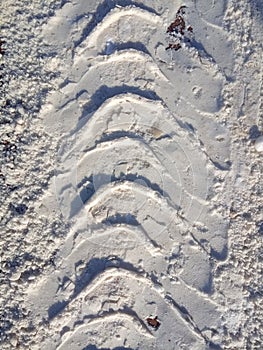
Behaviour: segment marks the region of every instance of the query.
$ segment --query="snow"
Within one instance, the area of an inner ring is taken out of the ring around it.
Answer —
[[[169,1],[94,1],[22,0],[18,4],[8,0],[0,5],[3,15],[0,36],[5,41],[1,58],[1,170],[0,174],[2,235],[1,242],[1,348],[42,349],[238,349],[259,349],[262,313],[260,293],[260,237],[262,225],[261,201],[262,112],[261,93],[261,4],[251,5],[244,1],[187,1],[183,4]],[[168,27],[180,15],[187,27],[166,32]],[[150,327],[146,318],[158,316],[159,328]]]

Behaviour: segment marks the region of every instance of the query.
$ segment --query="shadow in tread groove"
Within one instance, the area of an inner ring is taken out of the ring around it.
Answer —
[[[135,42],[127,41],[129,42],[121,43],[122,44],[118,43],[110,42],[106,47],[100,54],[103,55],[109,55],[117,51],[119,52],[120,51],[125,50],[132,49],[143,52],[144,53],[151,56],[150,52],[148,50],[144,44],[140,42]]]
[[[255,1],[250,1],[250,5],[251,4],[253,17],[258,18],[263,22],[263,11],[262,0],[253,0]]]
[[[103,224],[110,225],[110,226],[116,224],[126,224],[134,226],[139,226],[140,224],[134,215],[128,214],[121,214],[119,213],[114,216],[111,216],[106,219],[102,221]]]
[[[121,131],[113,131],[109,133],[103,133],[100,139],[99,140],[95,139],[95,146],[93,147],[87,148],[86,147],[85,152],[90,151],[96,148],[96,146],[104,142],[113,141],[118,139],[127,137],[133,139],[138,140],[147,145],[147,142],[145,141],[144,134],[145,133],[137,131],[135,132],[123,130],[119,130]],[[162,135],[159,137],[155,137],[156,140],[160,140],[164,138],[171,138],[171,135],[167,134]]]
[[[119,268],[136,273],[140,273],[140,271],[130,263],[126,262],[122,259],[114,256],[112,257],[98,258],[94,258],[87,262],[83,270],[80,275],[76,276],[75,286],[74,290],[72,294],[68,300],[59,301],[50,306],[48,310],[48,321],[50,321],[62,312],[81,292],[85,288],[98,276],[104,271],[108,268],[114,267]],[[65,276],[61,284],[60,288],[64,289],[64,285],[70,280]],[[75,268],[82,264],[82,260],[75,263]]]
[[[121,173],[119,177],[115,176],[116,175],[102,174],[101,173],[95,175],[97,182],[100,183],[100,186],[110,182],[110,183],[117,182],[127,181],[140,183],[143,186],[150,188],[154,191],[158,192],[162,196],[164,196],[170,199],[169,195],[157,184],[152,182],[147,178],[141,175],[131,173],[127,174]],[[83,187],[80,191],[80,196],[83,203],[84,204],[93,196],[95,192],[99,187],[95,189],[93,181],[94,175],[87,178],[82,179],[81,184],[83,185],[77,185]],[[102,182],[104,178],[107,182]],[[88,186],[84,184],[88,182]]]
[[[158,15],[158,14],[155,9],[152,8],[141,3],[137,3],[136,1],[126,0],[105,0],[107,1],[103,1],[103,3],[99,5],[94,13],[90,22],[84,29],[82,32],[80,39],[78,40],[74,43],[75,47],[79,46],[90,34],[97,25],[97,24],[101,22],[106,15],[113,9],[117,6],[125,7],[127,6],[131,6],[139,8],[143,10],[145,10],[156,15]]]
[[[62,311],[64,310],[64,309],[68,304],[69,303],[64,300],[63,301],[59,301],[52,305],[48,310],[48,316],[49,320],[53,319],[58,314]]]
[[[130,316],[134,319],[136,319],[141,326],[143,328],[150,334],[152,335],[152,333],[148,330],[146,325],[144,321],[140,318],[136,311],[134,311],[131,307],[125,306],[124,307],[118,310],[112,311],[114,310],[104,311],[98,316],[99,315],[88,315],[84,316],[82,320],[80,321],[75,322],[74,327],[75,327],[78,325],[82,325],[84,320],[95,320],[99,318],[103,318],[102,319],[110,315],[118,315],[118,314]]]
[[[84,109],[80,117],[79,116],[79,120],[83,119],[85,116],[96,111],[106,100],[117,95],[128,93],[135,94],[148,99],[151,100],[157,100],[161,101],[161,99],[154,91],[150,90],[141,90],[140,88],[123,84],[122,86],[118,86],[110,87],[103,85],[91,96],[91,102],[90,102],[83,107]]]

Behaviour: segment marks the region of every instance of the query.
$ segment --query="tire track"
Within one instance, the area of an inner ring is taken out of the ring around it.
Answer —
[[[177,319],[170,327],[175,327],[173,334],[175,333],[172,345],[177,346],[178,342],[175,335],[181,333],[180,328],[187,328],[189,333],[187,337],[190,345],[196,342],[201,345],[209,341],[204,337],[185,307],[175,303],[169,295],[165,295],[163,291],[157,285],[153,290],[151,280],[135,272],[120,269],[110,268],[95,279],[93,285],[86,288],[54,319],[50,323],[51,329],[56,329],[63,333],[62,342],[56,344],[56,348],[65,348],[74,337],[78,344],[79,338],[95,322],[96,324],[102,322],[110,317],[115,322],[117,315],[121,320],[123,316],[131,318],[131,328],[139,328],[142,334],[147,337],[154,338],[153,333],[146,327],[145,322],[139,316],[142,301],[137,299],[135,295],[141,291],[141,285],[143,284],[143,299],[147,300],[147,294],[151,299],[150,305],[146,304],[146,308],[150,309],[154,303],[155,306],[163,304],[162,308],[166,310],[163,317],[162,322],[167,323],[164,319]],[[86,339],[84,337],[80,345],[83,347]],[[96,310],[97,314],[90,314],[91,310]],[[169,329],[165,329],[163,334],[168,334]],[[105,297],[101,299],[97,296],[105,294]],[[50,342],[48,348],[53,349]],[[100,305],[100,311],[97,310],[98,305]],[[72,314],[72,309],[77,311]],[[147,315],[147,309],[143,312]],[[210,316],[210,322],[214,323]],[[162,301],[164,296],[165,303]],[[70,315],[70,321],[67,316]],[[170,306],[172,302],[173,307]]]
[[[115,177],[118,172],[122,173],[121,180],[129,179],[129,174],[136,173],[151,181],[147,183],[143,179],[144,185],[148,186],[154,182],[153,190],[159,190],[163,195],[169,191],[169,197],[178,210],[181,206],[184,217],[192,223],[207,216],[209,211],[209,205],[206,199],[208,183],[202,182],[202,178],[207,178],[206,161],[196,143],[187,142],[188,134],[180,129],[169,116],[159,102],[150,109],[141,107],[151,103],[143,99],[138,100],[124,96],[113,99],[97,111],[85,127],[83,135],[79,132],[75,140],[74,136],[71,142],[72,148],[69,154],[60,161],[65,166],[67,157],[76,156],[76,174],[69,174],[64,181],[58,174],[57,184],[57,190],[59,194],[64,183],[69,184],[71,179],[75,179],[72,185],[82,189],[75,193],[75,199],[79,198],[80,192],[79,208],[103,184],[116,181]],[[222,232],[221,236],[222,242],[219,252],[225,249],[224,239],[225,224],[220,224],[220,216],[213,215],[209,223],[207,219],[208,230],[208,237],[203,231],[201,235],[209,241],[214,235],[214,231]],[[99,165],[100,169],[85,174],[85,164],[90,162],[94,159],[99,158],[98,152],[105,156],[105,160]],[[150,151],[155,156],[149,158],[146,153],[144,159],[148,158],[147,162],[140,160],[139,164],[144,163],[145,167],[139,169],[133,163],[140,158],[138,153],[142,151],[142,147],[147,147],[146,152]],[[133,143],[133,154],[130,160],[135,161],[126,162],[125,151],[129,149],[130,138]],[[176,147],[165,152],[166,144],[166,137],[175,143]],[[187,177],[179,170],[189,166]],[[105,167],[106,159],[111,154],[112,162]],[[123,147],[123,160],[120,150],[115,150],[118,144]],[[78,152],[85,154],[79,163],[77,157]],[[151,176],[153,172],[150,165],[154,166],[157,179]],[[135,142],[138,138],[137,155],[135,153]],[[159,110],[154,120],[153,116],[153,110]],[[125,104],[129,109],[133,108],[133,112],[126,112]],[[114,109],[118,107],[119,111],[114,118]],[[155,162],[160,159],[161,167]],[[175,130],[173,136],[169,130]],[[122,118],[122,124],[119,123],[119,118]],[[173,156],[177,160],[174,165]],[[104,115],[110,115],[107,120]],[[196,158],[190,156],[196,153]],[[160,114],[162,109],[165,115]],[[212,248],[217,249],[212,243]],[[143,124],[143,117],[146,122]],[[105,140],[100,140],[103,136]],[[93,159],[89,158],[93,154]],[[128,134],[123,133],[127,130]]]
[[[176,81],[179,86],[183,83],[187,94],[187,100],[181,93],[181,91],[177,91],[177,99],[173,94],[173,99],[168,106],[174,114],[183,114],[185,120],[192,124],[194,128],[198,130],[198,136],[206,146],[208,152],[214,161],[222,165],[222,158],[227,159],[227,155],[219,156],[222,151],[222,146],[226,146],[228,142],[228,135],[226,129],[214,122],[213,117],[206,114],[220,110],[219,101],[216,97],[220,95],[220,91],[222,86],[222,77],[215,76],[215,72],[220,75],[217,68],[210,68],[211,64],[207,65],[200,63],[198,56],[191,54],[187,50],[179,57],[181,63],[176,56],[176,67],[167,64],[168,54],[162,58],[158,57],[156,42],[164,42],[166,38],[157,36],[152,32],[156,32],[156,26],[153,30],[149,25],[150,29],[144,28],[145,36],[146,40],[143,44],[149,52],[149,59],[153,60],[159,65],[153,69],[161,71],[165,76],[168,75],[172,81]],[[72,76],[68,78],[62,86],[66,83],[65,92],[67,96],[68,82],[72,79],[80,79],[90,66],[90,60],[95,59],[100,60],[104,57],[101,64],[105,64],[104,60],[107,56],[97,56],[97,53],[104,50],[102,47],[92,55],[92,49],[97,43],[102,45],[106,43],[109,37],[110,29],[112,30],[114,35],[120,32],[119,25],[119,21],[111,29],[112,22],[122,19],[123,32],[127,31],[127,12],[130,19],[133,13],[132,19],[138,17],[144,21],[149,17],[148,21],[155,26],[159,22],[159,27],[162,21],[155,15],[150,15],[145,11],[127,7],[127,9],[118,9],[109,13],[107,21],[98,28],[95,27],[94,32],[90,35],[82,50],[77,55],[72,68]],[[197,112],[196,108],[203,100],[200,95],[205,96],[205,105],[206,115],[203,115]],[[111,91],[102,91],[98,90],[93,97],[95,104],[98,104],[97,97],[101,97]],[[207,131],[214,138],[219,137],[221,142],[211,143],[207,135]],[[116,41],[127,42],[119,35]],[[170,89],[178,90],[177,85],[170,85]],[[105,36],[99,37],[100,31],[106,32]],[[140,25],[135,23],[133,28],[140,28]],[[134,33],[135,40],[141,35]],[[85,110],[84,115],[89,114],[89,110]],[[133,37],[129,35],[129,43]],[[169,91],[169,83],[165,82]],[[205,131],[201,133],[206,123]],[[116,86],[112,94],[116,93]],[[189,65],[189,70],[184,68]],[[162,94],[167,98],[168,94]],[[211,146],[213,152],[210,154]],[[184,55],[191,55],[188,58]],[[117,60],[119,56],[117,50]],[[85,54],[86,59],[82,59]],[[94,39],[90,38],[93,34]],[[215,146],[219,147],[216,151]],[[215,158],[219,157],[219,161]]]
[[[48,331],[40,327],[39,333],[44,339],[49,349],[81,349],[92,343],[99,347],[128,346],[134,348],[159,348],[164,346],[171,349],[193,348],[206,349],[215,346],[213,338],[219,341],[220,313],[217,305],[212,302],[212,268],[215,261],[225,259],[227,252],[227,224],[207,199],[213,197],[212,186],[213,177],[219,171],[229,169],[227,146],[228,142],[227,130],[213,119],[213,114],[220,111],[220,93],[227,76],[224,70],[225,62],[215,49],[212,53],[196,41],[179,53],[175,64],[169,63],[169,54],[164,50],[165,34],[161,34],[165,22],[157,11],[130,1],[101,2],[73,45],[71,70],[60,86],[60,92],[50,98],[51,107],[43,116],[49,123],[47,115],[51,113],[56,122],[54,133],[59,132],[61,144],[56,163],[56,192],[60,208],[71,229],[59,251],[59,263],[54,274],[43,276],[28,298],[39,306],[33,312],[36,318],[46,320]],[[160,314],[162,327],[156,333],[151,332],[145,322],[146,317],[154,312]],[[45,291],[41,306],[37,301],[41,289]],[[83,20],[84,15],[78,15],[76,9],[73,21]],[[221,34],[213,27],[215,37]],[[218,141],[210,140],[211,133]],[[134,337],[133,330],[139,335]]]

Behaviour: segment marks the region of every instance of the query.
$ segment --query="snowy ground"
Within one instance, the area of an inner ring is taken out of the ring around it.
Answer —
[[[263,8],[260,1],[221,0],[173,1],[90,0],[62,1],[21,0],[18,4],[8,0],[1,3],[1,68],[1,138],[0,142],[1,156],[0,182],[1,190],[1,312],[0,335],[1,349],[87,349],[260,349],[263,343],[262,326],[262,154],[263,148],[261,31],[263,18]],[[156,329],[146,319],[157,317],[160,324]]]

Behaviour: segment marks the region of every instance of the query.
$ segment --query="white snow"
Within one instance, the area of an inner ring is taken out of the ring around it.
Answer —
[[[260,159],[263,149],[261,87],[261,19],[257,11],[263,11],[260,5],[256,8],[244,1],[159,1],[98,1],[93,0],[33,2],[21,1],[19,7],[9,0],[1,6],[6,17],[1,35],[5,41],[6,52],[2,56],[4,79],[1,101],[3,135],[1,139],[1,189],[3,194],[1,214],[3,228],[1,266],[3,272],[1,348],[81,350],[88,349],[257,349],[260,337],[259,282],[260,270],[258,260],[262,230],[262,217],[259,209],[261,172]],[[185,28],[169,32],[166,28],[179,17],[183,16]],[[147,317],[157,317],[161,325],[156,329],[147,324]],[[181,43],[178,51],[168,47],[175,43]]]

